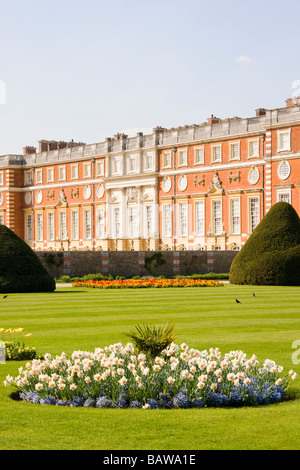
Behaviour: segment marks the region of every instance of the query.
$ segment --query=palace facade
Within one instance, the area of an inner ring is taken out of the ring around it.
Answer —
[[[285,108],[270,109],[257,109],[255,117],[219,119],[212,115],[205,123],[169,129],[158,127],[149,135],[138,134],[132,138],[120,133],[100,143],[90,144],[40,140],[38,152],[33,146],[24,147],[22,155],[5,155],[0,157],[0,223],[7,225],[35,250],[43,251],[98,250],[239,250],[272,205],[279,201],[289,202],[300,214],[300,98],[287,99]]]

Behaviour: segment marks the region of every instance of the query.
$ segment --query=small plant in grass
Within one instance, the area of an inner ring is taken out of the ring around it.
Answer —
[[[148,361],[152,363],[156,357],[160,355],[163,350],[170,346],[178,337],[174,332],[175,327],[174,323],[162,327],[155,325],[138,325],[126,335],[132,341],[136,348],[138,352],[146,355]]]
[[[25,338],[31,338],[31,333],[24,336],[23,334],[23,328],[13,329],[8,329],[0,328],[0,332],[2,340],[5,346],[5,359],[15,361],[30,360],[39,358],[35,347],[27,346]]]

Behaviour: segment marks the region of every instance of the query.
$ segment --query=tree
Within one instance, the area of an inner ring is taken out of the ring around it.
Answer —
[[[47,292],[55,290],[55,281],[48,273],[41,263],[39,259],[32,249],[11,230],[4,225],[0,225],[0,292],[4,293],[31,292]]]
[[[300,285],[300,220],[298,215],[294,208],[289,204],[285,202],[279,202],[273,206],[253,232],[241,250],[234,259],[231,266],[229,279],[231,283],[236,284],[265,285]]]

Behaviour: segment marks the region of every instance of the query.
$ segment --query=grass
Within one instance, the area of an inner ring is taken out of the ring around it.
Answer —
[[[241,349],[249,355],[256,354],[259,360],[271,359],[280,364],[288,371],[292,368],[300,375],[300,366],[292,364],[292,342],[300,339],[300,287],[255,287],[256,298],[252,296],[253,287],[225,285],[221,288],[187,288],[124,290],[117,291],[76,288],[59,288],[53,293],[31,294],[11,294],[5,299],[0,298],[0,327],[11,328],[23,327],[25,333],[33,333],[27,344],[36,346],[39,353],[70,353],[77,349],[90,350],[117,342],[128,342],[125,334],[138,323],[145,322],[162,325],[175,322],[175,331],[179,334],[178,343],[186,342],[190,347],[202,349],[218,346],[224,354],[232,349]],[[13,389],[1,385],[8,374],[17,376],[19,367],[26,362],[8,362],[0,367],[0,449],[32,449],[171,450],[232,449],[300,449],[300,378],[294,383],[292,393],[296,396],[295,400],[267,407],[234,409],[164,410],[110,410],[54,407],[36,405],[10,400],[9,395]],[[242,303],[236,304],[235,297]]]

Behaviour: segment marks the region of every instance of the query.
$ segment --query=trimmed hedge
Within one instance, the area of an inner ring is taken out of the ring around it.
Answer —
[[[298,214],[291,205],[285,202],[279,202],[273,206],[254,231],[241,250],[234,259],[231,266],[229,279],[232,284],[267,285],[300,285],[300,220]]]
[[[0,225],[0,293],[7,293],[36,292],[45,292],[54,291],[56,286],[54,280],[42,265],[34,251],[10,229],[4,225]]]
[[[138,275],[130,277],[126,279],[147,279],[150,277],[156,279],[192,279],[215,280],[229,280],[229,273],[206,273],[204,274],[183,275],[165,276],[142,276]],[[112,276],[114,275],[104,275],[99,273],[97,274],[90,274],[79,277],[79,276],[71,278],[71,277],[67,275],[63,275],[55,279],[57,283],[71,283],[76,281],[99,280],[125,280],[126,278],[120,275]]]

